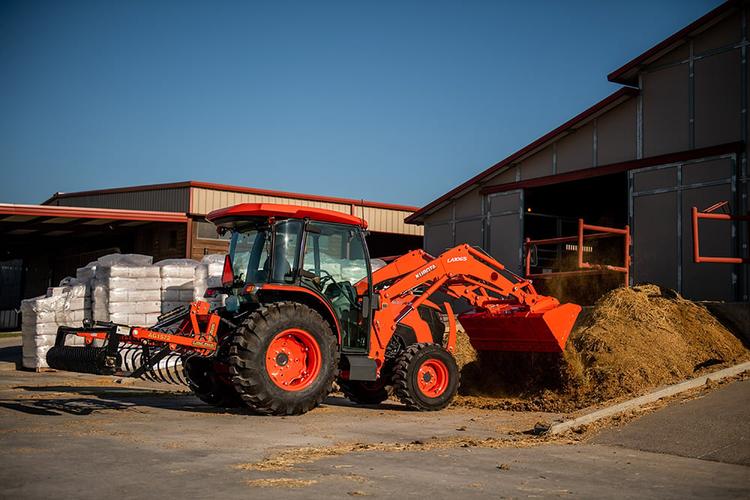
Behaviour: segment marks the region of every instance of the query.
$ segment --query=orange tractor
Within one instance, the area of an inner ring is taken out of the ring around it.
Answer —
[[[225,261],[221,288],[208,290],[207,294],[228,294],[224,306],[210,310],[208,303],[199,301],[161,316],[157,325],[147,328],[101,323],[59,329],[56,345],[46,355],[52,368],[93,373],[142,376],[166,357],[180,355],[191,390],[204,401],[219,406],[246,405],[261,413],[280,415],[301,414],[317,406],[330,393],[335,380],[349,399],[362,405],[383,402],[392,393],[413,410],[438,410],[448,405],[457,391],[460,376],[452,354],[456,340],[456,322],[450,301],[463,299],[472,309],[457,316],[476,350],[559,352],[563,349],[581,307],[537,294],[530,281],[516,275],[482,251],[463,243],[435,257],[421,250],[409,252],[373,272],[365,241],[366,222],[360,218],[328,210],[273,204],[242,204],[209,213],[208,218],[222,235],[231,231],[230,249]],[[121,350],[141,348],[140,367],[123,374]],[[85,338],[86,345],[77,347],[64,345],[69,334]]]

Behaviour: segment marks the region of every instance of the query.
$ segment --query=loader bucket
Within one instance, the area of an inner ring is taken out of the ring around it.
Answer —
[[[581,307],[575,304],[563,304],[543,312],[532,313],[520,311],[498,314],[485,311],[465,313],[458,317],[468,336],[473,347],[478,351],[554,352],[562,352],[580,311]]]

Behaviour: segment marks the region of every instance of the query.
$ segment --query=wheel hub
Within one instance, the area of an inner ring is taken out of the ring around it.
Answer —
[[[290,391],[298,391],[309,387],[316,379],[321,369],[322,363],[322,356],[320,348],[314,337],[307,331],[300,329],[288,329],[276,335],[270,342],[266,355],[266,370],[271,380],[280,388]]]
[[[417,380],[419,390],[426,396],[430,398],[436,398],[443,394],[448,387],[449,377],[449,372],[447,367],[441,360],[432,358],[425,360],[419,368]]]
[[[281,367],[286,366],[289,360],[289,359],[288,355],[284,352],[280,352],[276,357],[276,364]]]

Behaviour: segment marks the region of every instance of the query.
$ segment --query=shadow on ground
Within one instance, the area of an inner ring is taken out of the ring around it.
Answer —
[[[95,411],[110,410],[125,410],[136,406],[208,414],[227,414],[264,416],[247,408],[218,408],[203,403],[190,393],[182,392],[162,392],[133,387],[79,386],[48,385],[46,386],[16,386],[14,389],[40,395],[40,399],[28,400],[0,400],[0,407],[31,414],[46,416],[55,416],[64,413],[75,415],[88,415]],[[340,396],[329,396],[322,405],[342,408],[353,407],[365,408],[374,411],[409,411],[405,406],[395,403],[386,402],[379,405],[357,405]],[[58,398],[44,399],[46,393],[67,394],[85,397]]]

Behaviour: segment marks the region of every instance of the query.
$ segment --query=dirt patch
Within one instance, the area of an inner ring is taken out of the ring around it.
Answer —
[[[245,481],[249,486],[258,487],[265,487],[290,488],[295,489],[309,486],[318,482],[317,480],[307,480],[287,478],[272,478],[270,479],[258,479]]]
[[[618,288],[604,295],[594,307],[585,311],[572,332],[565,351],[561,354],[484,352],[477,354],[471,347],[465,334],[459,332],[456,353],[462,376],[461,392],[454,403],[459,406],[493,409],[567,412],[608,401],[643,393],[659,386],[676,382],[748,358],[748,350],[701,305],[684,299],[675,292],[651,284],[627,288]]]
[[[419,440],[410,442],[380,443],[341,443],[323,447],[307,447],[287,449],[280,452],[259,462],[240,464],[233,467],[242,470],[267,471],[278,471],[289,470],[300,463],[309,463],[326,458],[359,452],[388,452],[421,451],[454,448],[527,448],[551,443],[562,444],[570,444],[578,441],[568,436],[538,436],[521,434],[516,438],[510,439],[488,438],[483,439],[457,437],[435,438],[423,441]]]

